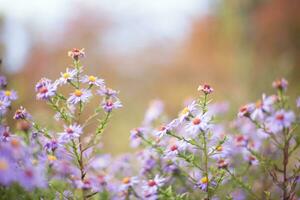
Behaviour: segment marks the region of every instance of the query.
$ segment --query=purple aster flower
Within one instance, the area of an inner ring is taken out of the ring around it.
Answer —
[[[76,104],[80,102],[85,103],[89,100],[92,95],[91,91],[86,89],[76,89],[67,100],[69,104]]]
[[[249,104],[242,106],[239,110],[238,117],[249,117],[251,115],[255,108],[255,105],[253,104]]]
[[[91,75],[91,76],[86,75],[81,78],[81,82],[86,83],[88,83],[90,85],[95,85],[99,87],[104,87],[104,80],[97,77]]]
[[[143,128],[134,128],[136,129],[132,129],[130,132],[130,144],[132,148],[136,148],[137,147],[141,144],[142,140],[141,136],[145,135],[144,134],[143,132],[144,132]]]
[[[166,134],[167,134],[167,132],[171,131],[177,128],[180,124],[180,120],[179,119],[175,119],[173,120],[168,124],[164,126],[161,126],[158,131],[154,132],[154,136],[157,136],[161,138],[162,137]]]
[[[282,109],[278,111],[267,119],[266,125],[268,130],[272,131],[273,133],[277,133],[281,131],[285,128],[290,128],[291,124],[295,121],[295,114],[291,111],[286,111]]]
[[[3,185],[7,186],[9,185],[16,180],[16,176],[15,165],[11,160],[1,155],[0,160],[0,184]]]
[[[273,82],[272,85],[275,89],[277,89],[281,90],[286,91],[288,86],[288,81],[283,78],[282,78],[280,79],[279,79]]]
[[[254,120],[263,120],[265,117],[265,113],[269,113],[273,111],[273,107],[275,102],[277,101],[277,97],[274,95],[267,97],[265,96],[267,95],[263,95],[262,99],[257,101],[254,109],[250,115],[250,117]]]
[[[13,118],[16,120],[23,119],[23,120],[27,119],[31,117],[29,113],[26,111],[26,109],[21,106],[15,113]]]
[[[30,191],[31,191],[35,188],[44,188],[47,186],[47,182],[45,176],[45,166],[39,164],[35,166],[32,165],[28,166],[27,166],[21,171],[19,177],[18,176],[18,181],[21,185],[21,186]]]
[[[81,135],[83,131],[81,126],[76,124],[72,124],[74,125],[66,126],[65,126],[63,134],[62,132],[59,138],[59,141],[63,143],[66,143],[75,138],[81,137],[79,136]]]
[[[1,142],[5,142],[9,141],[11,134],[8,126],[4,126],[0,125],[0,140]]]
[[[191,101],[193,102],[186,107],[180,112],[179,117],[180,122],[183,122],[188,120],[190,116],[191,118],[193,115],[197,114],[198,110],[198,103],[197,105],[196,101]]]
[[[166,179],[161,177],[158,175],[157,175],[153,178],[155,179],[151,179],[147,181],[144,181],[144,186],[143,184],[142,188],[145,194],[156,194],[158,191],[159,187],[161,187],[165,184],[166,180]]]
[[[300,97],[298,97],[296,101],[296,104],[297,108],[300,108]]]
[[[52,81],[46,78],[42,78],[36,85],[35,89],[37,93],[37,99],[42,100],[47,100],[51,97],[55,95],[57,88],[57,83],[52,83]]]
[[[5,91],[1,91],[0,96],[2,96],[6,98],[11,101],[13,101],[17,99],[18,97],[16,91],[12,90],[3,90]]]
[[[186,127],[186,129],[187,133],[193,137],[197,136],[201,131],[207,131],[210,127],[209,123],[210,119],[210,117],[205,114],[199,114],[190,121]]]
[[[60,85],[65,84],[69,81],[73,80],[77,73],[78,72],[77,69],[71,69],[67,68],[66,71],[67,72],[61,73],[61,77],[58,80],[58,82]]]
[[[0,96],[0,116],[5,114],[7,110],[7,109],[10,105],[10,101],[6,98],[2,96]]]
[[[112,89],[106,87],[102,87],[97,91],[99,95],[104,96],[107,98],[117,98],[117,96],[119,93],[119,91],[116,91]]]
[[[102,106],[103,108],[106,112],[110,112],[114,109],[117,109],[122,107],[122,105],[120,101],[118,100],[114,101],[111,99],[107,99],[109,100],[105,100],[102,102]]]
[[[0,76],[0,88],[5,88],[7,85],[7,80],[5,76]]]
[[[54,152],[59,146],[59,144],[57,140],[56,139],[52,139],[48,141],[44,146],[44,147],[47,151],[51,151]]]
[[[165,151],[165,156],[167,159],[171,159],[171,160],[175,159],[178,154],[186,149],[188,145],[185,141],[176,141],[175,144],[170,144]]]
[[[124,177],[122,180],[122,185],[120,186],[120,190],[122,191],[126,191],[130,188],[128,187],[133,187],[139,183],[139,181],[138,177],[132,176],[134,177]]]

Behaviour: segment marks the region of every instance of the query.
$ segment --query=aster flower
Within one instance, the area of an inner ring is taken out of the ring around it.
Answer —
[[[2,96],[2,98],[0,95],[0,116],[5,114],[7,110],[7,109],[10,105],[10,101],[6,98]]]
[[[117,109],[122,107],[122,105],[120,101],[118,100],[114,101],[111,99],[107,99],[109,100],[105,100],[102,102],[102,106],[103,108],[106,112],[110,112],[114,109]]]
[[[130,132],[130,143],[131,147],[135,148],[139,146],[141,144],[142,140],[141,136],[145,135],[144,134],[143,132],[144,132],[143,128],[134,128],[136,129],[132,129]]]
[[[147,125],[150,124],[159,117],[163,113],[164,109],[164,103],[160,100],[155,100],[151,102],[150,105],[145,114],[144,120],[143,124]]]
[[[171,160],[175,159],[178,154],[186,149],[188,145],[185,141],[176,141],[175,144],[170,144],[165,151],[165,157],[168,159],[173,159]]]
[[[91,91],[86,89],[76,89],[73,93],[69,94],[72,95],[67,99],[69,100],[67,100],[69,104],[76,104],[80,102],[85,103],[87,102],[92,95]]]
[[[37,99],[42,100],[48,100],[48,99],[56,94],[57,87],[57,83],[52,83],[52,81],[46,78],[42,78],[36,85],[35,89],[37,93]]]
[[[242,106],[239,110],[238,117],[249,117],[251,115],[255,108],[255,105],[253,104],[249,104]]]
[[[61,73],[61,77],[58,79],[58,83],[62,85],[63,84],[65,84],[70,81],[73,80],[78,72],[77,69],[71,69],[67,68],[66,71],[67,72]]]
[[[51,151],[54,152],[59,146],[59,144],[57,140],[56,139],[52,139],[48,141],[44,146],[44,147],[47,151]]]
[[[16,120],[23,119],[23,120],[27,119],[31,117],[29,113],[26,111],[26,109],[21,106],[15,113],[13,118]]]
[[[32,165],[26,166],[21,172],[18,178],[18,182],[22,185],[21,186],[30,191],[31,191],[35,188],[46,188],[47,186],[47,184],[45,176],[45,172],[44,170],[46,169],[45,166],[39,164],[39,165],[34,166]]]
[[[99,87],[104,87],[104,80],[99,78],[92,75],[88,76],[89,75],[86,75],[81,78],[81,82],[86,83],[88,83],[90,85],[95,85]]]
[[[187,133],[191,135],[193,137],[197,136],[201,131],[205,131],[204,132],[208,130],[210,126],[209,124],[210,118],[206,115],[208,114],[199,114],[190,121],[186,127],[186,129]]]
[[[5,76],[0,76],[0,88],[5,88],[7,85],[7,80]]]
[[[0,184],[6,186],[10,185],[11,183],[15,181],[16,177],[15,166],[11,160],[6,158],[3,156],[1,156],[0,159]]]
[[[75,60],[76,61],[77,61],[85,56],[85,54],[84,49],[78,50],[80,49],[74,48],[72,50],[68,52],[68,56]]]
[[[280,90],[285,91],[287,90],[288,82],[288,81],[283,78],[282,78],[280,79],[279,79],[273,82],[272,85],[274,88]]]
[[[116,91],[110,88],[104,87],[100,87],[100,88],[97,92],[98,94],[107,98],[117,98],[117,96],[119,92],[120,91]]]
[[[282,109],[282,110],[277,111],[276,113],[268,118],[266,123],[267,129],[273,132],[273,133],[277,133],[281,131],[285,128],[290,128],[291,124],[295,121],[295,114],[291,111],[286,111]]]
[[[207,95],[208,94],[212,93],[214,90],[210,85],[206,84],[202,85],[201,84],[198,88],[198,91],[202,91],[203,93]]]
[[[1,90],[0,96],[2,96],[6,98],[11,101],[13,101],[17,99],[18,97],[16,91],[12,90],[3,90],[2,92]]]
[[[253,120],[263,120],[265,117],[265,113],[269,113],[274,110],[273,109],[274,104],[277,100],[277,97],[274,95],[267,97],[265,96],[267,95],[263,95],[261,100],[258,100],[255,105],[255,107],[250,116]]]
[[[120,190],[122,191],[126,191],[130,188],[128,187],[133,187],[139,183],[139,181],[138,177],[132,176],[134,177],[124,177],[122,180],[122,185],[120,186]]]
[[[178,119],[175,119],[171,121],[171,122],[164,126],[161,126],[158,130],[154,132],[154,136],[156,136],[160,138],[164,136],[168,132],[173,130],[179,126],[180,122]]]
[[[197,105],[196,101],[192,101],[192,103],[190,104],[182,110],[179,114],[179,118],[180,122],[184,122],[184,121],[188,120],[189,117],[191,117],[198,112],[198,103]]]
[[[166,180],[167,179],[163,178],[158,175],[157,175],[153,178],[155,179],[151,179],[147,181],[144,181],[144,186],[143,184],[142,188],[145,194],[156,194],[159,188],[160,187],[161,187],[165,184]]]
[[[65,125],[64,132],[62,132],[59,138],[59,141],[63,143],[66,143],[73,139],[80,137],[80,135],[81,135],[83,131],[81,126],[76,124],[72,124],[74,125],[66,126]]]
[[[5,142],[9,141],[11,134],[11,133],[8,126],[6,126],[0,125],[0,142]]]

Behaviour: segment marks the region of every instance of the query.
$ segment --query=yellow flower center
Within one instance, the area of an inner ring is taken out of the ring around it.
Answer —
[[[181,111],[181,115],[185,115],[185,114],[189,113],[189,109],[186,107]]]
[[[7,90],[4,92],[5,96],[11,96],[12,92],[8,90]]]
[[[200,182],[203,184],[209,183],[208,182],[208,178],[206,177],[202,177],[204,178],[201,178]]]
[[[64,79],[66,79],[70,78],[70,74],[66,72],[67,73],[65,73],[62,75]]]
[[[90,82],[95,82],[96,81],[96,77],[94,76],[89,76],[89,78],[88,78]]]
[[[131,183],[130,182],[130,178],[128,177],[124,177],[126,178],[123,178],[122,182],[125,184]]]
[[[38,164],[38,160],[36,159],[34,159],[31,161],[33,165],[37,165]]]
[[[75,96],[79,97],[83,95],[81,94],[83,94],[81,90],[75,90],[74,95],[75,93]]]
[[[223,149],[224,148],[220,145],[221,146],[217,146],[216,149],[218,151],[222,151]]]
[[[54,161],[58,159],[53,155],[48,155],[47,157],[49,161]]]
[[[7,161],[6,161],[3,159],[1,159],[0,162],[0,170],[3,171],[7,170],[8,169],[8,165]]]

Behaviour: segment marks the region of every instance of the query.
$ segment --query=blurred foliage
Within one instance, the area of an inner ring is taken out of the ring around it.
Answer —
[[[114,115],[112,119],[112,124],[104,135],[104,144],[105,150],[114,153],[128,151],[128,144],[129,130],[138,125],[143,118],[144,112],[150,100],[159,98],[165,101],[167,111],[172,115],[176,115],[184,100],[190,96],[194,96],[198,84],[206,82],[211,84],[215,89],[215,101],[227,101],[231,103],[233,116],[236,113],[238,106],[245,103],[246,99],[252,99],[264,91],[263,88],[270,88],[269,83],[274,79],[284,76],[289,80],[292,86],[290,93],[293,98],[294,91],[299,90],[300,82],[300,14],[298,10],[300,6],[300,1],[296,0],[231,0],[229,1],[216,1],[213,11],[205,16],[193,19],[191,31],[186,33],[186,39],[180,43],[154,41],[151,45],[132,55],[123,55],[105,52],[101,48],[101,37],[112,25],[98,10],[84,7],[71,18],[61,34],[57,36],[53,32],[53,37],[59,37],[59,42],[44,41],[32,34],[31,37],[34,42],[30,50],[28,59],[23,69],[16,74],[9,75],[11,86],[17,89],[20,97],[19,103],[25,106],[42,124],[51,126],[53,120],[47,117],[48,110],[40,103],[35,101],[34,86],[39,79],[44,76],[54,79],[60,75],[60,71],[70,64],[65,52],[74,47],[85,47],[88,58],[83,61],[89,73],[105,78],[112,87],[121,91],[120,97],[125,107]],[[0,48],[0,54],[6,51],[3,44]]]

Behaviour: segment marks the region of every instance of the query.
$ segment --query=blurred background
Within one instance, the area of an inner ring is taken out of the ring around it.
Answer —
[[[181,0],[163,0],[159,1],[147,0],[128,0],[124,1],[110,0],[29,0],[25,1],[7,0],[0,0],[0,56],[3,61],[0,72],[8,77],[11,88],[17,89],[20,98],[15,106],[24,105],[41,124],[54,125],[55,121],[48,115],[53,113],[43,103],[35,100],[34,84],[43,76],[54,79],[72,63],[66,52],[73,48],[85,48],[87,57],[82,61],[88,74],[94,74],[105,79],[108,86],[121,91],[120,96],[124,107],[115,113],[104,137],[105,151],[115,154],[129,151],[129,130],[140,125],[145,111],[151,100],[160,99],[167,103],[165,107],[170,116],[175,116],[182,107],[183,101],[189,97],[197,95],[198,84],[209,83],[215,88],[214,101],[230,101],[232,116],[234,116],[240,105],[257,99],[262,92],[270,93],[272,80],[283,77],[288,78],[290,85],[289,92],[293,98],[300,92],[300,0]]]

